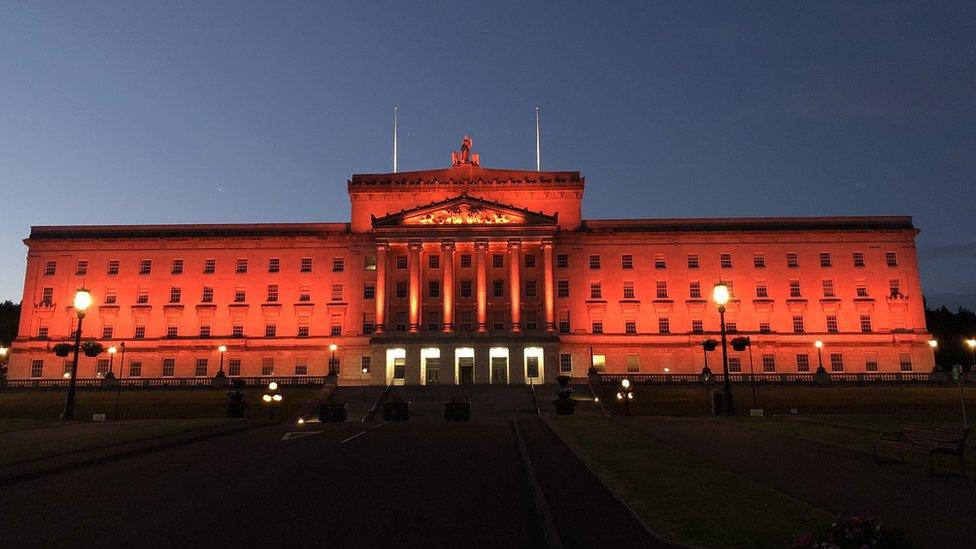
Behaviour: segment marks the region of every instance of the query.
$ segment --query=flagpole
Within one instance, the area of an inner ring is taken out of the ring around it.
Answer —
[[[397,174],[398,168],[398,107],[394,105],[394,120],[393,143],[393,172]]]
[[[541,171],[541,143],[540,120],[540,110],[539,106],[535,106],[536,122],[536,171]]]

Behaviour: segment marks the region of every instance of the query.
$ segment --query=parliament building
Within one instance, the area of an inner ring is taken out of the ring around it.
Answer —
[[[699,373],[707,359],[701,342],[719,337],[719,313],[711,298],[713,284],[725,281],[733,291],[724,316],[730,337],[749,336],[751,349],[729,353],[731,372],[812,373],[821,363],[828,372],[930,372],[935,362],[925,322],[912,219],[904,216],[650,219],[583,219],[581,206],[586,182],[579,172],[528,171],[484,168],[467,138],[447,169],[352,176],[348,183],[352,219],[336,223],[74,226],[34,226],[30,232],[19,336],[11,348],[9,380],[61,379],[71,362],[50,352],[55,342],[70,341],[78,321],[71,298],[78,287],[90,289],[94,302],[83,321],[82,338],[125,348],[124,358],[80,356],[78,379],[102,377],[110,367],[122,378],[212,378],[221,367],[228,376],[320,376],[337,371],[339,384],[551,383],[556,375],[585,376],[591,366],[608,373]],[[707,353],[711,369],[721,371],[721,353]]]

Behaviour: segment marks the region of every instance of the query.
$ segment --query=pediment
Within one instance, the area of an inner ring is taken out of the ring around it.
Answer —
[[[424,227],[447,226],[485,226],[498,225],[515,226],[538,225],[555,225],[558,217],[515,207],[462,194],[449,199],[379,217],[373,217],[372,221],[373,227],[389,227],[412,226]]]

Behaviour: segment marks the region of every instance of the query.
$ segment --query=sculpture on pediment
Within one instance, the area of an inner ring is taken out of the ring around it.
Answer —
[[[472,224],[508,224],[513,222],[510,216],[505,213],[489,210],[482,207],[465,204],[461,204],[426,213],[414,221],[419,224],[453,225]]]
[[[470,151],[473,143],[471,137],[466,134],[461,141],[460,151],[452,151],[452,166],[468,165],[479,166],[480,162],[479,153]]]

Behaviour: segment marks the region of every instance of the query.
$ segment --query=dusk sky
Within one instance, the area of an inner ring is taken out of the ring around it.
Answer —
[[[446,167],[463,133],[469,133],[485,167],[534,169],[534,105],[543,107],[543,169],[581,171],[588,181],[583,213],[587,218],[885,214],[911,214],[922,232],[918,239],[923,284],[929,305],[976,306],[976,3],[830,2],[465,3],[375,2],[0,2],[0,277],[0,299],[21,300],[26,249],[22,242],[32,225],[154,223],[348,221],[346,182],[351,174],[392,171],[392,107],[400,105],[400,170]]]

